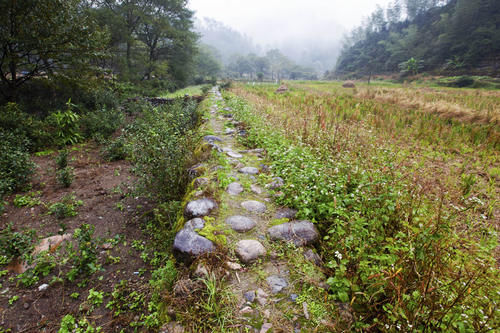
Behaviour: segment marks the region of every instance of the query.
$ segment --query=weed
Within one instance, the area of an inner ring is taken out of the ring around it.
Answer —
[[[68,195],[62,198],[61,202],[57,202],[52,204],[48,207],[48,213],[55,215],[59,219],[63,219],[69,217],[75,217],[78,213],[76,208],[84,204],[82,200],[76,200],[76,197],[73,195]]]
[[[168,260],[163,267],[161,267],[153,271],[151,279],[150,284],[158,293],[163,291],[167,291],[171,290],[175,281],[177,277],[177,271],[174,264],[173,260]]]
[[[56,158],[56,164],[58,169],[60,170],[66,168],[68,165],[68,150],[66,149],[62,149],[64,150],[61,150]]]
[[[4,258],[2,261],[7,263],[16,258],[28,259],[34,247],[33,244],[36,234],[35,230],[29,230],[22,232],[18,232],[13,230],[12,224],[8,224],[6,228],[0,231],[0,242],[2,245],[0,248],[0,256]]]
[[[87,298],[87,302],[94,307],[98,307],[103,303],[104,293],[104,292],[97,291],[92,288],[92,289],[89,290],[89,294]]]
[[[75,250],[71,245],[68,246],[69,262],[71,263],[72,267],[67,274],[68,281],[74,281],[79,275],[88,276],[98,271],[100,267],[97,262],[97,258],[98,248],[96,240],[93,237],[95,227],[93,225],[83,224],[82,226],[74,231],[73,238],[77,242]]]
[[[74,179],[74,169],[71,167],[66,167],[62,169],[61,169],[56,172],[56,177],[59,184],[66,188],[70,187]]]
[[[11,307],[18,299],[19,301],[19,297],[18,295],[14,295],[16,296],[11,296],[13,297],[9,298],[8,303]]]
[[[37,206],[42,204],[42,203],[41,199],[40,201],[41,191],[37,191],[35,192],[31,192],[25,195],[21,195],[17,194],[14,199],[13,202],[14,206],[19,207],[32,207]]]
[[[70,297],[74,299],[78,299],[80,295],[80,293],[76,292],[72,292],[74,293],[70,294]]]

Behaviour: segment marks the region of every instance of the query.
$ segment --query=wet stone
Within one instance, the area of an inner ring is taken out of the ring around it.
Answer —
[[[207,178],[200,177],[200,178],[195,179],[193,184],[195,188],[197,188],[205,185],[209,183],[209,179]]]
[[[174,240],[173,251],[178,260],[189,263],[197,257],[203,253],[212,252],[215,248],[214,244],[209,240],[201,236],[194,231],[186,228],[178,232]]]
[[[202,217],[208,215],[213,210],[217,208],[217,203],[212,199],[205,198],[193,201],[192,201],[187,204],[185,210],[185,215],[187,218]]]
[[[240,259],[244,263],[249,263],[266,254],[266,251],[263,245],[259,242],[255,240],[242,240],[237,243],[236,248],[236,253]]]
[[[239,195],[242,191],[243,193],[244,189],[242,185],[236,182],[232,182],[234,183],[229,184],[226,190],[230,195]]]
[[[288,208],[281,208],[283,209],[278,209],[275,215],[276,220],[277,219],[286,218],[290,219],[294,219],[297,213],[297,210],[292,209]]]
[[[307,260],[313,263],[317,266],[321,266],[322,262],[321,257],[311,249],[308,249],[304,251],[304,256],[306,259]]]
[[[255,175],[259,173],[259,169],[254,167],[244,167],[238,170],[239,172],[244,174]]]
[[[305,221],[301,221],[289,223],[285,223],[278,225],[272,227],[267,230],[271,240],[293,241],[296,246],[302,246],[310,244],[315,242],[318,238],[319,234],[314,224],[309,221],[303,220]]]
[[[185,223],[184,229],[192,230],[192,231],[196,230],[200,230],[204,228],[205,222],[203,219],[199,218],[195,218],[191,220],[190,220]]]
[[[276,294],[280,292],[284,289],[288,287],[288,282],[283,277],[275,275],[273,275],[266,278],[266,280],[273,294]]]
[[[236,132],[235,131],[235,130],[231,128],[226,128],[224,132],[226,135],[230,135]]]
[[[248,302],[253,303],[255,300],[256,296],[255,291],[249,291],[245,293],[244,292],[244,297]]]
[[[208,136],[204,136],[203,140],[210,143],[218,142],[222,142],[222,139],[216,136],[210,135],[206,135]]]
[[[257,201],[251,200],[250,201],[246,201],[241,203],[241,206],[248,211],[254,213],[264,213],[267,209],[266,205],[263,203]]]
[[[254,184],[253,183],[250,187],[252,192],[258,195],[262,194],[263,192],[262,188],[261,188],[258,186]]]
[[[243,156],[242,154],[231,151],[225,153],[230,157],[234,158],[238,158],[237,159],[244,157]]]
[[[244,216],[236,215],[237,216],[232,216],[226,219],[226,223],[230,225],[236,232],[242,233],[247,232],[251,230],[257,226],[256,222],[250,218]]]

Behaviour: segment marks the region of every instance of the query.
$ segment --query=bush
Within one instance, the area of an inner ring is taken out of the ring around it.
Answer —
[[[174,200],[182,194],[188,179],[186,174],[187,164],[190,154],[192,142],[190,132],[196,125],[198,121],[197,106],[195,102],[184,102],[180,101],[172,105],[166,105],[155,108],[150,107],[143,112],[143,116],[126,129],[127,140],[131,143],[131,158],[135,165],[135,172],[140,176],[142,188],[163,200]]]
[[[52,113],[47,117],[46,121],[51,127],[54,138],[55,143],[59,146],[65,146],[69,144],[74,144],[80,141],[82,137],[79,131],[79,122],[80,116],[74,112],[72,110],[75,105],[71,103],[71,99],[67,103],[67,109],[64,111],[57,111]]]
[[[48,209],[50,214],[54,215],[59,219],[63,219],[67,217],[73,217],[77,215],[77,207],[82,205],[84,201],[76,200],[76,197],[72,195],[68,195],[62,198],[61,202],[57,202],[50,205]]]
[[[56,178],[60,185],[61,184],[63,187],[67,188],[71,185],[74,179],[74,169],[71,167],[66,167],[62,169],[61,169],[56,172]]]
[[[35,238],[35,231],[31,230],[23,232],[17,232],[13,231],[12,224],[8,224],[6,228],[0,231],[0,244],[3,244],[0,247],[0,257],[4,258],[1,262],[10,262],[12,259],[25,257],[30,255],[33,248],[33,242]]]
[[[123,135],[113,140],[109,141],[103,149],[103,154],[105,159],[109,161],[116,161],[126,159],[128,156],[127,147],[127,143],[126,139]]]
[[[8,132],[0,128],[0,200],[5,195],[13,192],[19,189],[29,181],[35,166],[33,162],[31,162],[29,152],[28,154],[29,141],[23,134],[16,130]]]
[[[98,271],[100,267],[97,263],[98,246],[96,240],[93,236],[95,227],[92,225],[84,224],[79,228],[75,229],[72,239],[76,240],[76,249],[69,249],[69,259],[72,266],[71,270],[67,274],[68,281],[74,281],[78,275],[88,276]]]
[[[57,157],[56,158],[56,164],[58,169],[63,169],[67,167],[68,163],[68,151],[69,150],[65,149],[61,151],[60,151]]]
[[[89,112],[82,117],[80,123],[82,128],[82,132],[85,137],[93,139],[101,143],[105,139],[109,138],[123,123],[124,119],[124,114],[117,109],[109,109],[105,107],[102,107],[94,112]]]

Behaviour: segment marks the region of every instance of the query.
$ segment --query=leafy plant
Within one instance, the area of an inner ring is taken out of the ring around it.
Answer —
[[[0,242],[3,246],[0,246],[0,256],[6,257],[6,262],[16,258],[27,258],[33,250],[33,242],[35,238],[36,234],[34,230],[30,230],[22,232],[18,232],[13,230],[13,225],[11,223],[6,226],[6,228],[0,231]]]
[[[56,172],[56,176],[57,180],[62,186],[67,188],[70,187],[74,179],[74,169],[71,167],[66,167],[62,169],[61,169]]]
[[[19,207],[32,207],[37,206],[42,204],[42,202],[40,199],[41,191],[37,191],[35,192],[31,192],[25,195],[23,195],[17,194],[13,200],[14,206]]]
[[[59,219],[63,219],[69,217],[75,217],[78,213],[76,208],[84,204],[82,200],[76,200],[76,196],[72,195],[67,195],[62,198],[62,201],[51,204],[48,208],[49,214],[53,214]]]
[[[68,165],[68,154],[69,154],[67,149],[64,149],[60,151],[56,158],[56,164],[58,169],[60,170],[66,168]]]
[[[167,291],[171,290],[176,279],[178,274],[173,261],[172,260],[168,260],[163,267],[157,269],[153,271],[152,276],[150,282],[151,286],[158,292]]]
[[[67,107],[66,111],[57,111],[52,113],[47,117],[46,121],[53,126],[53,130],[55,138],[55,142],[60,146],[65,146],[69,144],[74,144],[79,142],[83,138],[79,132],[79,122],[80,116],[74,112],[72,110],[75,105],[71,103],[71,99],[66,103]]]
[[[79,228],[75,229],[73,235],[73,239],[76,240],[76,249],[69,246],[68,250],[69,254],[69,262],[71,263],[72,267],[67,274],[68,281],[74,281],[79,275],[88,276],[98,271],[100,267],[97,262],[98,247],[96,241],[93,237],[95,227],[92,225],[84,224]]]

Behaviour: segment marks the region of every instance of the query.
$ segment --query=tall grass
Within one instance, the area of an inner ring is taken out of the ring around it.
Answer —
[[[499,188],[496,176],[488,174],[486,167],[498,168],[498,138],[494,127],[446,120],[434,115],[400,108],[374,100],[366,100],[338,91],[320,93],[294,86],[288,94],[276,95],[272,86],[238,86],[231,91],[247,100],[227,97],[237,117],[250,127],[246,145],[266,147],[273,172],[285,179],[286,185],[277,199],[278,203],[299,209],[299,218],[309,218],[316,222],[324,238],[320,248],[329,268],[330,301],[348,303],[353,307],[356,319],[352,325],[339,322],[341,328],[355,330],[484,331],[499,324],[497,312],[500,294],[495,257],[497,242]]]

